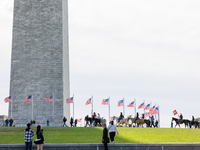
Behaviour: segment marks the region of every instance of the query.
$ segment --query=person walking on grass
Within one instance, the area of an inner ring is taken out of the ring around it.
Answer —
[[[29,123],[28,122],[27,127],[25,130],[25,150],[32,150],[32,142],[34,134],[34,132],[31,128],[31,124]]]
[[[110,133],[110,139],[113,144],[114,142],[115,133],[117,132],[118,135],[119,133],[116,127],[116,126],[112,120],[108,127],[108,130],[110,130],[109,135]]]
[[[43,150],[44,138],[43,134],[43,130],[41,126],[39,125],[38,124],[36,133],[37,137],[37,141],[35,141],[35,144],[37,144],[37,150]]]
[[[71,127],[73,127],[73,118],[71,116],[70,123]]]
[[[67,127],[66,123],[67,119],[67,118],[64,117],[63,120],[63,127],[66,126]]]
[[[106,127],[106,123],[103,123],[103,132],[102,143],[104,143],[104,146],[105,150],[108,150],[107,143],[109,143],[108,133],[108,129]]]

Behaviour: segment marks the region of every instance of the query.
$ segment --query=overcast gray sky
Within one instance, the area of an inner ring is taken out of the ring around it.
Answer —
[[[110,97],[111,103],[111,115],[118,115],[122,111],[122,107],[117,107],[117,102],[124,97],[126,106],[136,98],[137,106],[145,100],[146,104],[151,102],[160,105],[161,127],[170,127],[171,118],[173,115],[172,111],[176,109],[179,113],[183,113],[184,118],[191,119],[191,116],[200,117],[199,111],[200,99],[200,18],[200,1],[194,0],[193,1],[185,0],[171,1],[157,0],[147,1],[125,0],[69,0],[69,32],[70,66],[70,93],[75,95],[75,118],[81,118],[90,113],[91,105],[85,106],[85,102],[93,95],[94,99],[94,111],[101,114],[101,116],[108,117],[108,106],[101,105],[102,99]],[[1,72],[0,77],[0,114],[8,114],[8,104],[4,103],[4,98],[9,95],[10,70],[12,31],[13,5],[15,0],[0,0],[0,68]],[[126,107],[125,116],[135,113],[133,108]],[[143,110],[138,110],[141,114]]]

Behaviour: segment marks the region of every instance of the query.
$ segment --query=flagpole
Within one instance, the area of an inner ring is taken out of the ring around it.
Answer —
[[[144,101],[144,115],[145,113],[145,99]]]
[[[91,110],[93,116],[93,94],[92,96],[92,112]]]
[[[134,102],[135,106],[134,104],[135,108],[134,106],[135,110],[135,116],[136,114],[136,99],[134,99]]]
[[[155,121],[157,117],[156,118],[157,115],[155,113]],[[155,108],[154,109],[156,109],[156,102],[155,104]],[[154,111],[155,111],[156,110],[154,110]]]
[[[158,126],[160,129],[160,109],[158,104]]]
[[[108,125],[110,122],[110,95],[109,98],[109,120]]]
[[[73,120],[74,118],[74,93],[73,95]]]
[[[125,111],[124,107],[125,103],[124,98],[123,96],[123,114],[125,117]]]
[[[11,99],[11,103],[10,101],[11,109],[11,119],[12,117],[12,96]]]
[[[33,119],[33,94],[32,96],[32,121]]]
[[[11,118],[12,118],[12,96],[10,95],[11,96],[11,103],[10,103],[11,104]],[[12,86],[11,86],[11,91],[13,90],[13,84],[11,84]],[[11,93],[10,94],[11,94]]]
[[[53,101],[53,105],[52,103],[53,107],[53,125],[55,125],[54,114],[54,98],[55,100],[54,96],[55,94],[53,92],[53,99],[52,97]]]

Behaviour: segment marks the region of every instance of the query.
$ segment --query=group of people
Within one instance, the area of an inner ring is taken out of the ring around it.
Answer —
[[[95,127],[95,119],[101,119],[99,112],[97,116],[96,113],[97,112],[94,112],[91,117],[91,119],[88,114],[85,118],[86,123],[85,127],[90,126],[89,122],[91,122],[93,127]],[[100,123],[100,122],[99,121],[99,123]]]
[[[178,115],[179,119],[179,123],[181,123],[183,120],[183,116],[181,112],[179,116]],[[193,117],[192,115],[192,120],[190,122],[190,126],[195,120],[194,115]]]
[[[5,122],[5,126],[8,127],[12,127],[13,125],[14,120],[12,118],[10,119],[6,119]]]
[[[35,126],[36,122],[35,120],[31,120],[30,122],[31,126]]]
[[[146,126],[151,127],[153,126],[154,128],[157,127],[158,127],[158,121],[156,120],[155,122],[154,117],[153,115],[151,116],[149,116],[149,124]],[[143,119],[144,120],[145,119],[145,115],[144,114],[140,115],[143,117],[139,118],[139,113],[137,112],[135,117],[133,121],[133,123],[137,123],[135,122],[139,119]],[[118,120],[120,120],[124,118],[124,116],[121,111],[119,118],[118,116]]]
[[[34,133],[34,132],[31,128],[31,124],[29,123],[28,122],[27,127],[25,130],[25,150],[32,150],[32,144]],[[38,124],[36,132],[37,138],[34,142],[36,145],[37,143],[37,150],[43,150],[44,138],[43,134],[43,130],[41,126],[39,125]]]
[[[77,125],[77,119],[75,119],[75,122],[72,116],[71,118],[70,121],[70,126],[72,127],[76,127]],[[67,118],[64,117],[62,123],[64,124],[62,125],[63,127],[66,126],[67,128],[66,121],[67,123]],[[74,125],[73,126],[73,124],[74,124]]]
[[[182,113],[180,113],[179,118],[179,123],[182,123],[183,119],[183,117]],[[192,119],[189,123],[190,125],[195,122],[195,119],[193,115],[192,118]]]

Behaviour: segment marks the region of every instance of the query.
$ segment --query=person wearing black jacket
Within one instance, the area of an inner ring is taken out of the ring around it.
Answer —
[[[108,133],[108,129],[106,127],[106,123],[103,123],[103,134],[102,141],[104,144],[105,150],[108,150],[107,143],[109,143]]]
[[[37,141],[36,145],[37,143],[37,150],[43,150],[44,138],[43,134],[43,130],[41,126],[39,124],[37,127],[36,136],[37,134],[37,139],[41,139],[38,141]]]
[[[70,122],[71,128],[73,125],[73,118],[71,117]]]

